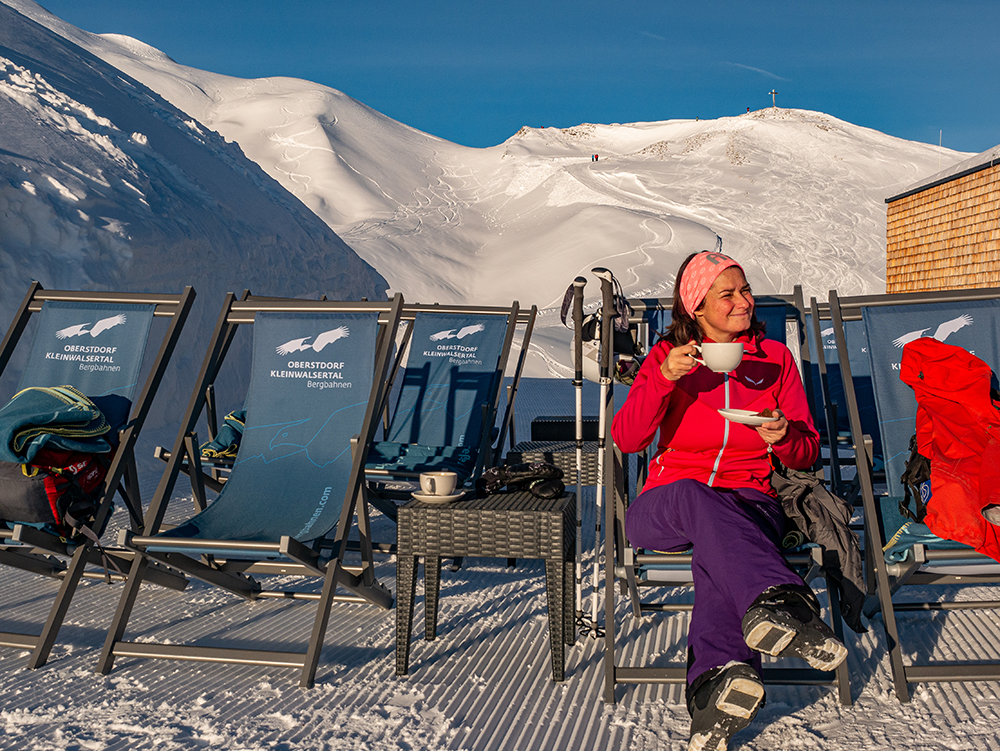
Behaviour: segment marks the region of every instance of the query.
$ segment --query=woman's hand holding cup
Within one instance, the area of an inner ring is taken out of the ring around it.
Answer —
[[[742,343],[735,342],[719,343],[712,342],[699,345],[692,340],[685,345],[673,347],[661,365],[661,372],[667,380],[676,381],[701,364],[716,372],[725,373],[735,370],[742,360],[744,347]],[[701,355],[703,360],[696,356]]]
[[[687,344],[673,347],[661,365],[661,372],[667,380],[675,381],[682,377],[698,366],[698,361],[694,358],[697,351],[694,339]]]

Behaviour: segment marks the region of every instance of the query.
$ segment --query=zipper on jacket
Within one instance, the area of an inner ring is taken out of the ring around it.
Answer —
[[[730,426],[729,420],[724,420],[724,431],[722,444],[716,458],[714,465],[707,483],[710,488],[714,485],[714,481],[722,459],[723,453],[728,441]],[[724,376],[724,387],[725,393],[724,408],[729,410],[730,402],[729,375],[727,372]]]

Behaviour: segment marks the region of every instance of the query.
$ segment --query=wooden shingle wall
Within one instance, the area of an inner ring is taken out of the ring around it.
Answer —
[[[890,202],[887,209],[887,239],[886,292],[893,293],[1000,286],[1000,165],[996,165]]]

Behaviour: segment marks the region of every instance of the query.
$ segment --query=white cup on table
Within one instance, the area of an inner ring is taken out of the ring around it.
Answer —
[[[453,495],[458,485],[458,477],[457,473],[448,471],[435,471],[431,472],[425,472],[420,474],[420,482],[421,490],[425,495],[444,496]]]

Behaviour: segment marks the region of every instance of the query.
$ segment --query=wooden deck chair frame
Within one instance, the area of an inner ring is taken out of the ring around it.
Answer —
[[[470,476],[474,481],[487,468],[497,463],[509,433],[511,446],[515,443],[514,422],[514,406],[537,313],[536,305],[524,311],[515,300],[510,307],[430,304],[404,304],[401,318],[406,324],[398,349],[398,354],[392,368],[391,384],[399,375],[414,322],[421,313],[429,313],[462,316],[507,316],[507,328],[496,368],[497,377],[488,401],[483,407],[483,428],[477,439],[477,457]],[[397,508],[393,499],[409,498],[409,490],[399,493],[381,487],[386,481],[399,480],[414,481],[421,473],[387,468],[366,468],[366,474],[371,482],[371,505],[395,521]],[[504,377],[515,341],[519,343],[519,353],[511,381],[506,388],[506,403],[501,417],[497,437],[493,437],[504,389]],[[388,390],[380,410],[383,417],[383,433],[387,435],[390,428],[390,394]],[[517,328],[523,328],[523,334],[518,338]]]
[[[941,661],[909,662],[904,661],[896,612],[936,612],[952,610],[1000,608],[1000,600],[897,602],[892,598],[905,585],[958,584],[968,585],[1000,583],[1000,563],[956,543],[954,549],[935,549],[916,544],[905,562],[890,567],[881,552],[887,536],[881,521],[872,468],[872,440],[863,432],[848,358],[841,354],[841,366],[844,370],[845,392],[858,468],[858,476],[864,511],[865,537],[866,561],[874,573],[875,593],[866,609],[869,616],[880,610],[885,631],[895,694],[902,703],[910,700],[908,683],[1000,680],[1000,661],[955,663]],[[844,320],[860,320],[864,307],[1000,299],[1000,288],[900,294],[840,298],[835,290],[829,292],[829,307],[840,354],[847,351],[847,343],[844,334]],[[963,573],[959,575],[920,571],[925,564],[943,565],[956,560],[977,560],[996,566],[996,573]]]
[[[136,470],[135,445],[176,346],[195,297],[194,288],[186,287],[180,294],[158,294],[46,290],[37,282],[32,282],[0,348],[0,374],[5,370],[33,314],[40,313],[45,302],[137,304],[155,306],[153,316],[170,319],[139,396],[133,401],[127,423],[119,432],[119,444],[100,491],[100,499],[92,529],[102,530],[111,512],[115,495],[120,494],[129,510],[131,527],[136,530],[141,523],[142,507]],[[14,524],[13,529],[0,532],[0,563],[62,581],[40,634],[0,633],[0,646],[31,651],[28,667],[33,669],[44,665],[51,652],[81,578],[122,579],[121,575],[108,571],[106,558],[123,571],[130,565],[133,555],[130,551],[109,547],[102,552],[86,537],[72,544],[62,538],[28,525]],[[175,589],[183,589],[188,582],[185,578],[157,565],[150,573],[150,582]],[[88,564],[102,570],[87,570]]]
[[[692,585],[690,574],[691,555],[687,554],[637,554],[625,538],[624,516],[630,491],[625,470],[627,457],[612,443],[609,424],[605,440],[605,494],[611,501],[605,506],[605,671],[604,702],[610,704],[616,703],[616,685],[621,684],[686,684],[688,666],[679,664],[666,666],[618,665],[617,626],[615,619],[615,584],[631,604],[633,618],[641,618],[643,614],[657,612],[690,612],[691,604],[652,603],[641,600],[640,589],[646,586],[670,587]],[[766,683],[835,686],[842,704],[849,705],[853,702],[846,660],[833,671],[822,671],[807,667],[763,667],[763,678]],[[803,311],[804,307],[801,289],[798,285],[792,295],[756,297],[757,304],[785,306],[787,321],[794,322],[801,354],[805,357],[808,350],[805,339]],[[810,552],[792,553],[785,557],[800,571],[807,582],[822,576],[820,548],[814,548]],[[637,575],[638,566],[668,563],[680,568],[675,581],[644,584]],[[826,585],[829,602],[830,625],[839,639],[844,636],[838,592],[827,578]],[[656,301],[630,301],[638,315],[657,306],[668,309],[673,299],[666,298]],[[646,463],[641,454],[635,493],[646,480]]]
[[[289,667],[300,670],[299,686],[312,687],[333,602],[368,603],[388,610],[394,602],[390,591],[375,580],[363,467],[366,449],[373,437],[386,387],[393,337],[400,320],[402,297],[398,294],[389,302],[335,302],[251,297],[244,294],[241,301],[231,292],[226,298],[166,468],[149,509],[142,536],[125,534],[121,543],[137,552],[97,665],[97,672],[109,674],[117,657],[151,658]],[[149,552],[145,548],[163,525],[172,490],[186,463],[194,485],[205,477],[200,460],[200,451],[195,429],[210,391],[238,326],[254,323],[257,312],[321,313],[326,312],[375,312],[379,314],[373,385],[367,405],[361,434],[351,443],[352,460],[347,494],[334,537],[319,550],[288,536],[272,542],[227,541],[222,545],[233,554],[231,559],[194,558],[179,553]],[[123,637],[141,586],[153,562],[164,564],[246,599],[300,599],[317,602],[317,613],[305,652],[125,641]],[[249,576],[255,573],[323,577],[320,595],[263,589]],[[346,566],[344,560],[356,513],[361,566]],[[284,560],[273,562],[239,558],[240,552],[280,554]],[[349,594],[337,594],[338,586],[348,590]]]

